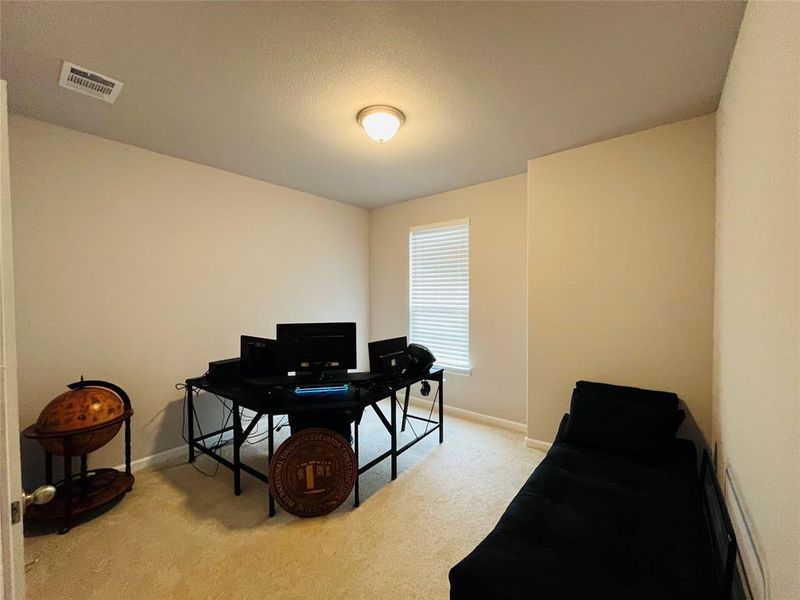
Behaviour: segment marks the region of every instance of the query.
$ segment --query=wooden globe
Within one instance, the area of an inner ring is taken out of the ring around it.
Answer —
[[[61,394],[46,405],[35,424],[24,431],[27,437],[38,439],[48,452],[58,455],[64,455],[66,445],[68,454],[72,456],[87,454],[96,450],[110,441],[118,432],[125,418],[133,412],[126,408],[123,400],[109,389],[97,387],[82,387]]]

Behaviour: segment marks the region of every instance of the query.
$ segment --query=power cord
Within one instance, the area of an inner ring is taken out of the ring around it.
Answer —
[[[210,392],[221,404],[227,410],[227,414],[223,419],[221,427],[221,432],[212,447],[220,447],[224,434],[223,430],[227,429],[228,425],[233,414],[233,408],[226,399]],[[248,445],[256,445],[269,438],[269,430],[264,433],[259,432],[259,425],[257,424],[254,432],[244,440]],[[187,420],[186,416],[187,404],[187,394],[184,393],[182,408],[182,421],[181,436],[185,443],[189,443],[186,433],[186,428]],[[195,469],[207,477],[214,477],[218,474],[220,463],[215,460],[215,467],[213,473],[209,473],[200,468],[195,462],[191,463]],[[287,416],[283,415],[277,425],[273,426],[273,431],[277,432],[289,424],[284,422]],[[196,424],[201,437],[205,435],[198,419],[193,415]],[[183,383],[179,383],[174,385],[177,390],[186,392],[187,386]],[[193,393],[195,397],[199,397],[201,390],[193,387]],[[251,441],[253,435],[261,437]],[[252,417],[248,422],[248,426],[253,421]]]
[[[184,441],[188,444],[189,440],[186,436],[185,429],[187,421],[186,416],[186,412],[187,394],[184,394],[182,409],[182,430],[181,434]],[[213,472],[209,473],[200,468],[195,461],[191,463],[194,469],[207,477],[216,477],[219,471],[220,462],[215,461],[215,466]],[[224,407],[228,409],[228,415],[223,419],[221,430],[226,429],[233,411],[230,407],[217,396],[222,403]],[[199,420],[192,416],[197,427],[201,438],[205,435]],[[186,390],[187,386],[180,383],[175,385],[176,390]],[[224,432],[220,432],[217,442],[212,446],[217,446],[222,440]],[[193,391],[195,397],[199,397],[201,391],[195,388]]]

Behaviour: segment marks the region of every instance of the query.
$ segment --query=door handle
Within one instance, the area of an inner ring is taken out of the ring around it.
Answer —
[[[49,502],[56,496],[56,488],[52,485],[44,485],[39,487],[33,492],[30,494],[23,492],[22,496],[23,502],[23,507],[27,507],[31,504],[41,505]]]
[[[12,525],[19,524],[26,507],[31,504],[35,504],[39,505],[48,503],[56,496],[56,488],[51,485],[44,485],[36,489],[33,493],[29,494],[22,492],[21,501],[13,501],[11,504],[11,519]]]

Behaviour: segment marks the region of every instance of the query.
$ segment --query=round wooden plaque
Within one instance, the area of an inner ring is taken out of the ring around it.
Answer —
[[[313,517],[328,514],[342,504],[354,487],[357,468],[355,454],[347,441],[340,435],[328,429],[310,427],[292,435],[280,445],[273,457],[269,472],[270,491],[274,498],[287,512],[302,517]]]

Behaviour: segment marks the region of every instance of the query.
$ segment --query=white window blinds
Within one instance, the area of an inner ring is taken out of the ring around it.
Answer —
[[[410,235],[410,296],[409,329],[410,341],[424,345],[432,351],[437,360],[437,365],[467,372],[470,368],[469,353],[469,220],[412,228]]]

